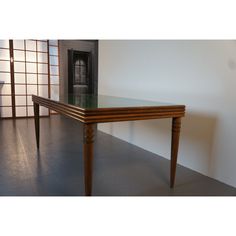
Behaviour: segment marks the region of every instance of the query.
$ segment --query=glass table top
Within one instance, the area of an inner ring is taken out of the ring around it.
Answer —
[[[121,108],[128,107],[126,108],[137,107],[146,107],[167,106],[174,106],[175,104],[166,103],[160,102],[148,101],[136,99],[127,98],[111,96],[101,95],[94,95],[88,94],[78,95],[73,94],[69,95],[65,98],[59,101],[67,104],[77,106],[83,109],[88,109],[109,108]],[[52,97],[51,100],[53,100]]]

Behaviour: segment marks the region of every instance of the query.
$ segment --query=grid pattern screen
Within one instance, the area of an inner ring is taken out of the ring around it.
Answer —
[[[59,49],[58,40],[49,40],[49,59],[50,67],[49,71],[50,75],[50,97],[54,99],[59,100],[59,77],[60,79],[59,71]],[[57,113],[55,112],[51,110],[51,113]]]
[[[11,84],[10,55],[10,49],[9,40],[0,40],[0,117],[12,117],[12,97]]]
[[[51,96],[55,98],[59,98],[59,69],[58,40],[13,40],[11,44],[9,40],[0,40],[0,117],[31,117],[34,115],[33,110],[33,105],[31,95],[33,94],[50,98]],[[40,116],[49,116],[49,109],[40,106]]]

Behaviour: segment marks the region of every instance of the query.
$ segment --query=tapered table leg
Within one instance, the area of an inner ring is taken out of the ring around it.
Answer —
[[[39,150],[39,146],[40,132],[39,117],[39,104],[35,103],[34,104],[34,115],[35,125],[35,129],[36,139],[37,147]]]
[[[170,175],[170,187],[172,188],[174,187],[175,179],[176,169],[178,153],[179,141],[180,132],[181,124],[181,118],[177,117],[179,118],[174,117],[172,121],[172,131],[171,148],[171,158]]]
[[[84,140],[83,148],[84,166],[84,171],[85,195],[87,196],[91,196],[92,194],[92,181],[93,155],[93,151],[94,133],[94,129],[93,124],[84,124],[84,133],[83,142]]]

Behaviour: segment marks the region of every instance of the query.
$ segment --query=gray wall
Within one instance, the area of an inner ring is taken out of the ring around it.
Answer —
[[[201,40],[197,41],[191,40],[187,41],[181,40],[99,40],[99,93],[109,95],[167,102],[181,104],[185,104],[187,109],[186,117],[183,119],[178,162],[187,167],[236,187],[236,147],[235,143],[236,137],[236,110],[235,106],[236,96],[235,90],[236,86],[236,42],[232,40]],[[168,158],[170,157],[170,137],[171,123],[169,119],[159,120],[130,122],[103,124],[99,125],[99,129],[150,151]]]
[[[96,58],[98,55],[95,41],[77,40],[59,40],[60,58],[60,79],[61,83],[60,90],[60,100],[64,98],[68,93],[68,49],[72,49],[82,51],[91,52],[92,54],[92,61],[94,70],[93,73],[94,82],[93,86],[94,90],[94,93],[97,93],[97,86],[98,88],[97,81],[97,72],[98,68],[97,67]]]

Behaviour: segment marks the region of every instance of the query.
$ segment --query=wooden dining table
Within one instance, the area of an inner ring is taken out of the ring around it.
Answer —
[[[83,148],[84,170],[84,175],[85,195],[91,197],[92,193],[93,153],[94,133],[95,125],[99,123],[112,122],[131,121],[157,119],[172,119],[171,151],[170,170],[170,187],[174,188],[177,161],[179,142],[181,123],[181,119],[185,114],[185,105],[179,105],[160,102],[135,99],[110,96],[85,94],[79,95],[73,94],[69,95],[59,101],[55,99],[32,95],[32,99],[34,106],[34,110],[35,128],[37,148],[39,149],[40,137],[40,125],[39,106],[43,106],[55,111],[60,114],[71,118],[83,123]]]

